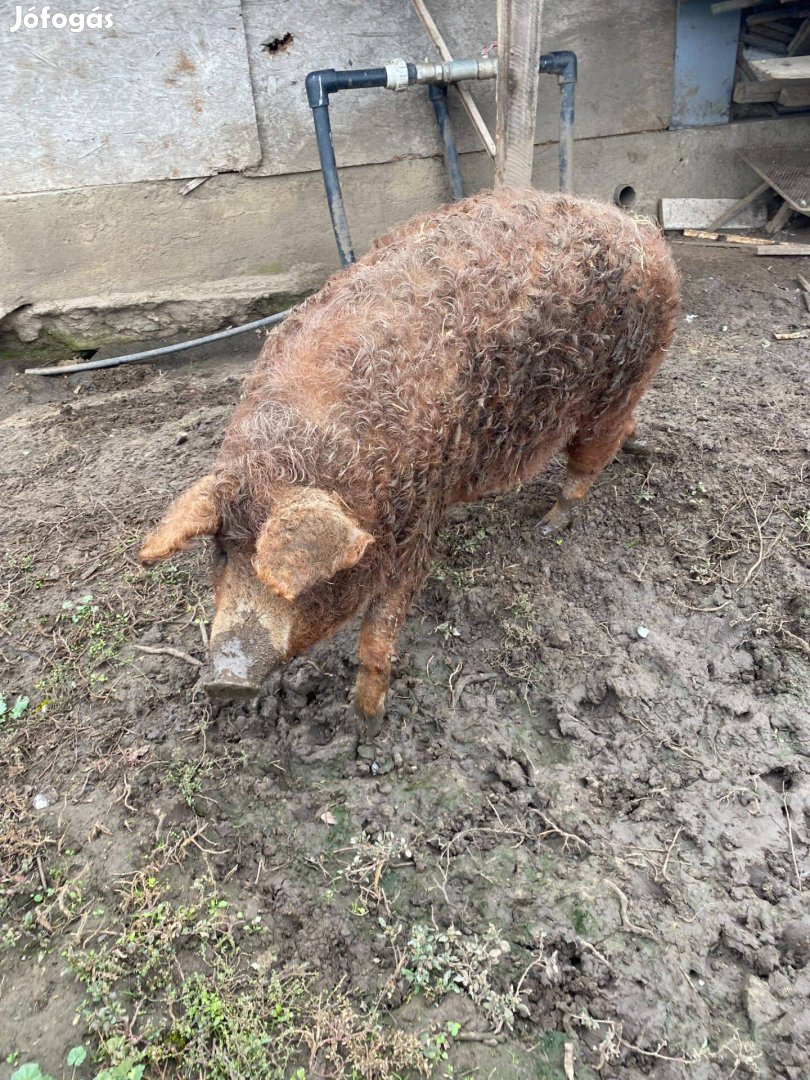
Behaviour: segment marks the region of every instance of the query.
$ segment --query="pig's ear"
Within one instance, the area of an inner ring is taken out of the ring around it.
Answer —
[[[220,525],[220,511],[215,492],[215,478],[212,473],[199,480],[173,502],[158,527],[147,536],[140,550],[140,562],[146,565],[162,560],[186,548],[190,540],[199,536],[216,534]]]
[[[359,561],[373,537],[360,527],[337,497],[317,488],[301,488],[276,506],[259,534],[253,565],[259,579],[273,591],[290,602],[317,583],[331,578],[339,571],[351,567]]]

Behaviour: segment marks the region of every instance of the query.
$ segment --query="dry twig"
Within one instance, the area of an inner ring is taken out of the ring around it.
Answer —
[[[619,900],[620,911],[622,920],[622,928],[635,933],[657,940],[657,935],[648,929],[634,923],[630,919],[628,913],[629,902],[627,896],[615,883],[608,879],[604,879],[605,884],[609,887],[616,893]]]
[[[156,655],[168,655],[181,660],[190,665],[200,668],[204,666],[203,662],[194,657],[182,650],[167,646],[161,647],[156,647],[140,645],[136,644],[132,647],[141,652]]]

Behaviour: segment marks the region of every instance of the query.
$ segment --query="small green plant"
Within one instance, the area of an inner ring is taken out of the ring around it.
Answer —
[[[209,775],[211,770],[210,764],[203,758],[196,761],[183,760],[179,753],[175,753],[169,772],[169,779],[177,788],[186,805],[197,814],[199,810],[197,805],[202,793],[203,779]]]
[[[66,1061],[68,1066],[75,1070],[83,1064],[87,1056],[87,1052],[83,1045],[79,1045],[72,1048],[68,1053]]]
[[[686,503],[689,508],[694,509],[699,509],[707,500],[708,494],[707,489],[701,481],[692,485],[688,486],[686,493]]]
[[[480,527],[472,532],[469,523],[463,523],[445,529],[440,533],[439,540],[440,547],[444,549],[445,557],[436,561],[432,569],[432,576],[437,580],[462,591],[469,591],[476,584],[476,576],[484,567],[472,565],[473,560],[486,536],[486,531]]]
[[[18,696],[9,710],[6,698],[0,693],[0,724],[8,720],[15,721],[20,719],[28,708],[30,704],[30,698],[27,696]]]
[[[528,1010],[521,996],[523,977],[516,986],[504,992],[497,991],[492,983],[493,969],[512,951],[509,943],[501,939],[495,927],[490,926],[483,935],[465,935],[452,926],[443,931],[428,924],[414,924],[407,945],[407,959],[401,974],[415,993],[421,993],[429,1000],[438,1000],[450,993],[466,993],[474,1003],[480,1007],[496,1031],[513,1027],[517,1015],[528,1016]],[[558,977],[557,953],[547,955],[542,952],[532,962],[529,968],[542,964],[549,977]]]
[[[38,1063],[25,1063],[14,1071],[11,1076],[11,1080],[55,1080],[50,1075],[42,1072]]]

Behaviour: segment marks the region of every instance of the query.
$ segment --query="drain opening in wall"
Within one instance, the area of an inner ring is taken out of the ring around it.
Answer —
[[[621,184],[616,187],[613,199],[615,204],[624,209],[630,209],[636,203],[636,192],[635,188],[627,184]]]

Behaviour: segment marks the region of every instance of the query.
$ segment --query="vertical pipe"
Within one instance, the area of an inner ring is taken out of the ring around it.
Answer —
[[[560,123],[559,152],[560,192],[573,195],[573,133],[575,90],[575,82],[563,78],[560,85]]]
[[[327,201],[340,259],[342,267],[348,265],[355,261],[337,169],[332,137],[328,103],[328,96],[324,95],[324,103],[312,107],[316,137]]]
[[[559,153],[559,188],[562,193],[573,194],[573,130],[575,107],[575,89],[578,72],[577,55],[569,50],[558,50],[541,56],[539,62],[539,72],[557,74],[560,93]]]
[[[445,164],[453,196],[456,201],[464,197],[463,181],[460,170],[458,155],[447,104],[447,86],[443,83],[429,85],[429,96],[433,106],[442,142]]]

